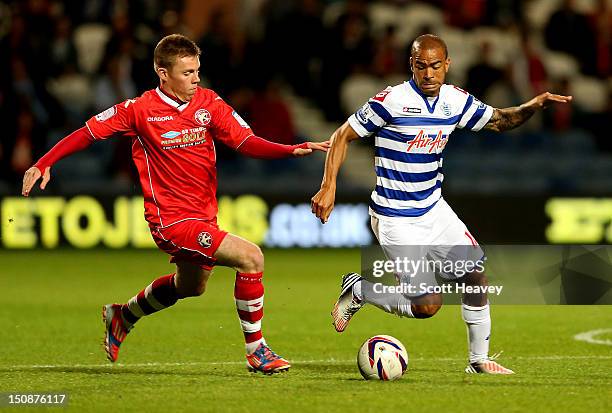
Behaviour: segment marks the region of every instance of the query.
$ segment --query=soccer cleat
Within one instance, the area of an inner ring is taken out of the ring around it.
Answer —
[[[364,279],[358,274],[353,272],[343,276],[341,286],[341,293],[331,313],[333,320],[333,324],[337,332],[343,332],[347,327],[352,317],[364,304],[353,295],[353,287],[355,284]]]
[[[472,373],[495,374],[500,374],[504,375],[515,374],[514,371],[504,367],[495,361],[499,356],[502,353],[500,352],[488,358],[489,359],[469,363],[465,370],[466,373]]]
[[[262,342],[252,354],[246,354],[247,364],[247,369],[252,372],[261,372],[270,375],[276,373],[287,371],[291,366],[289,362],[272,351],[268,346],[268,345]]]
[[[102,312],[103,320],[105,324],[105,334],[104,345],[108,360],[114,363],[118,358],[119,347],[132,327],[126,327],[121,314],[121,304],[108,304],[103,306]]]

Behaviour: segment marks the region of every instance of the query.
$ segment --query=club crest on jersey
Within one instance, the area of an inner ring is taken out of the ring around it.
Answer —
[[[210,233],[206,232],[200,232],[197,237],[197,241],[199,245],[205,248],[209,248],[212,245],[213,239]]]
[[[211,116],[209,112],[205,109],[199,109],[195,112],[194,117],[195,121],[199,124],[203,126],[207,125],[209,124],[211,120]]]
[[[95,118],[97,121],[102,122],[106,121],[117,113],[117,110],[115,106],[113,106],[96,115]]]
[[[446,116],[450,116],[452,112],[452,107],[447,102],[443,102],[441,106],[441,109],[444,115]]]

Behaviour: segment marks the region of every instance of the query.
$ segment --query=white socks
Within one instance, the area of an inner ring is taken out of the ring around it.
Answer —
[[[395,314],[401,317],[405,317],[414,318],[411,308],[411,300],[402,294],[400,293],[392,293],[374,292],[374,284],[366,280],[362,280],[353,286],[353,292],[355,296],[366,303],[371,304],[381,309],[386,312]]]
[[[250,355],[251,353],[252,355],[259,346],[262,343],[266,344],[265,340],[262,338],[253,342],[247,343],[245,345],[246,349],[246,353]]]
[[[469,359],[470,363],[488,359],[489,341],[491,330],[491,322],[489,305],[488,303],[484,306],[478,307],[462,304],[462,317],[466,324],[468,333]]]
[[[355,283],[352,288],[352,292],[355,298],[356,298],[360,301],[363,301],[362,288],[362,280]]]

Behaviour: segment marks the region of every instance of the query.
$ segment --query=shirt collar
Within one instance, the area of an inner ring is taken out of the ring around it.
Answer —
[[[167,94],[159,87],[158,86],[155,90],[158,95],[164,102],[178,110],[180,112],[184,111],[189,105],[190,102],[185,102],[181,103],[176,100],[176,99],[171,97]]]
[[[433,100],[433,102],[431,105],[430,103],[427,95],[423,94],[414,81],[414,79],[410,79],[408,83],[417,94],[420,95],[424,102],[429,112],[429,113],[433,113],[440,96],[440,92]]]

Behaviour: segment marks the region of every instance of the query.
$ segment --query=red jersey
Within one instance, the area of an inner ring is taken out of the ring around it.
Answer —
[[[166,227],[178,222],[193,219],[209,221],[216,221],[217,207],[216,193],[217,187],[215,141],[219,141],[236,150],[253,133],[246,122],[212,90],[199,87],[190,102],[181,104],[164,94],[159,88],[148,91],[136,99],[129,99],[106,110],[88,120],[86,125],[95,140],[99,140],[118,135],[135,137],[132,147],[133,159],[138,170],[144,197],[146,221],[155,226]]]

